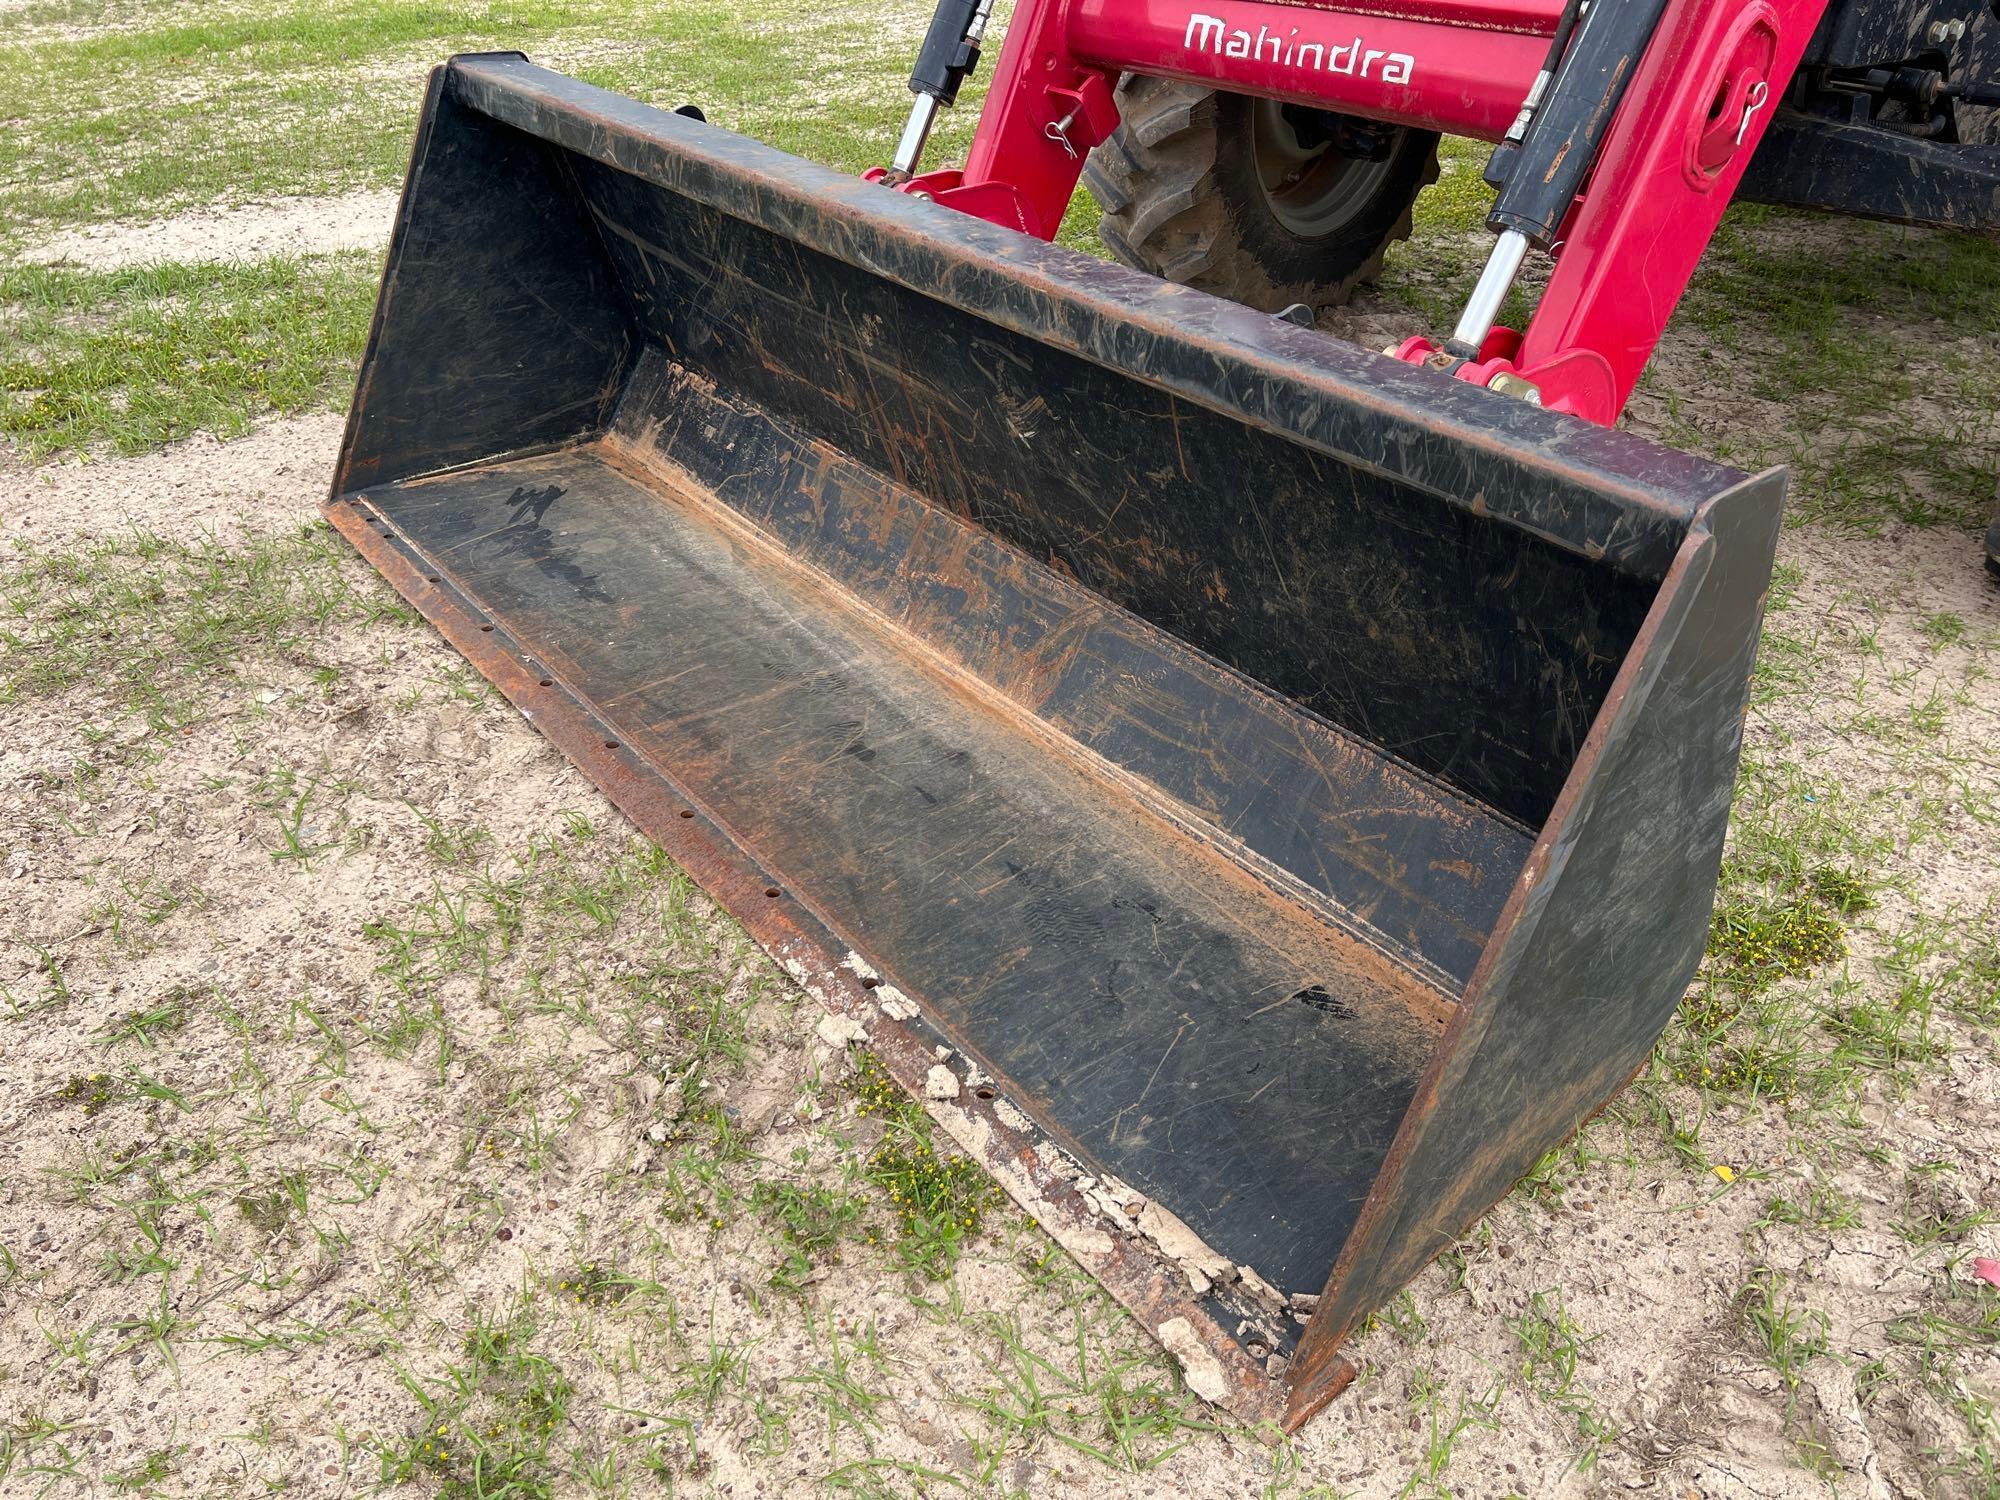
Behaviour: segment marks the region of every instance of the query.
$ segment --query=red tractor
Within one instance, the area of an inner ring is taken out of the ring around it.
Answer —
[[[1080,177],[1103,207],[1102,239],[1129,266],[1295,318],[1344,301],[1409,227],[1411,201],[1435,176],[1439,132],[1496,142],[1486,178],[1498,191],[1488,224],[1499,238],[1449,337],[1410,336],[1393,353],[1485,387],[1605,424],[1615,422],[1725,208],[1735,196],[1909,223],[1981,230],[2000,225],[2000,8],[1984,0],[1426,0],[1296,4],[1254,0],[1019,0],[964,169],[918,171],[929,126],[975,65],[993,0],[941,0],[910,82],[917,101],[883,182],[1032,235],[1054,236]],[[1497,326],[1500,305],[1531,250],[1554,258],[1547,285],[1523,331]]]

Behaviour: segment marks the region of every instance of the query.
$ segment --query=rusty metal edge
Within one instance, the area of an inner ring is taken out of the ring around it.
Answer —
[[[883,1067],[1067,1254],[1095,1278],[1177,1361],[1190,1390],[1270,1439],[1294,1431],[1351,1383],[1356,1369],[1344,1359],[1320,1382],[1309,1410],[1299,1410],[1291,1389],[1291,1366],[1275,1377],[1203,1305],[1179,1270],[1146,1249],[1138,1237],[1113,1233],[1106,1219],[1049,1159],[1060,1148],[1040,1131],[1011,1122],[1028,1118],[991,1087],[964,1091],[957,1102],[926,1097],[935,1033],[884,1012],[871,994],[869,971],[662,768],[620,740],[612,726],[452,581],[448,567],[436,564],[368,503],[364,493],[328,499],[321,513],[364,559],[644,833],[681,865],[824,1010],[862,1024],[869,1047]],[[1213,1369],[1190,1368],[1190,1340],[1161,1330],[1184,1320],[1194,1348],[1212,1356]]]

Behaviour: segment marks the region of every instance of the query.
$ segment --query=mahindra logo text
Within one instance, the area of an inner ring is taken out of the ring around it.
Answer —
[[[1261,25],[1254,37],[1245,29],[1230,27],[1222,18],[1194,12],[1188,20],[1184,44],[1188,50],[1237,59],[1257,58],[1288,67],[1367,78],[1373,75],[1385,83],[1402,84],[1410,81],[1415,59],[1407,54],[1365,48],[1359,35],[1349,44],[1328,44],[1320,41],[1300,40],[1297,27],[1282,36]]]

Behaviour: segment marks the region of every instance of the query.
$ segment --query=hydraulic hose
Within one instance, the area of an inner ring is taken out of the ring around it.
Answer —
[[[1504,185],[1528,129],[1560,64],[1584,8],[1585,0],[1566,0],[1543,63],[1506,135],[1492,153],[1484,175],[1487,182],[1496,188]]]

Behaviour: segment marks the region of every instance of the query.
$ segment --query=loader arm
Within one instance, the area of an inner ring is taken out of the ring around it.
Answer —
[[[1126,72],[1197,81],[1233,92],[1501,142],[1535,93],[1542,120],[1571,122],[1523,141],[1492,224],[1502,239],[1451,340],[1414,336],[1393,351],[1399,358],[1602,424],[1615,424],[1729,202],[1826,7],[1826,0],[1663,0],[1598,0],[1545,88],[1537,88],[1565,13],[1560,0],[1397,0],[1349,8],[1227,0],[1132,4],[1116,0],[1020,0],[964,169],[869,174],[889,186],[1047,240],[1058,232],[1087,155],[1119,126],[1114,84]],[[1493,326],[1499,305],[1529,246],[1554,256],[1553,271],[1525,330]],[[1534,232],[1508,231],[1507,198],[1548,194],[1550,183],[1572,184]]]

